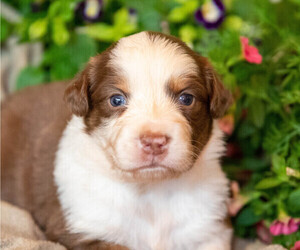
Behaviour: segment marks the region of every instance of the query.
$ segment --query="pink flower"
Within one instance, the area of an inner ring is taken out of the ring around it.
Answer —
[[[300,250],[300,241],[296,241],[298,242],[295,242],[294,246],[290,249],[292,250]]]
[[[273,222],[270,227],[270,233],[275,236],[277,236],[281,234],[282,234],[282,230],[284,223],[280,221],[277,220]]]
[[[298,225],[292,217],[288,222],[287,224],[284,224],[282,231],[282,232],[284,235],[288,235],[293,233],[297,231],[298,231],[299,226]]]
[[[293,218],[290,218],[287,223],[285,223],[281,221],[277,220],[272,223],[270,227],[270,233],[275,236],[280,235],[282,234],[287,235],[291,234],[297,231],[298,231],[299,225]]]
[[[225,134],[230,135],[231,135],[234,129],[234,118],[232,114],[229,114],[225,116],[218,121],[219,126],[220,128]]]
[[[262,57],[259,53],[258,49],[256,47],[249,45],[249,39],[245,37],[241,36],[240,39],[242,47],[242,52],[244,59],[250,63],[260,64],[262,61]]]

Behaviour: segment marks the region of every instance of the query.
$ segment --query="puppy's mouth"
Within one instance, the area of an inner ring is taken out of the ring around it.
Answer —
[[[122,174],[122,178],[129,181],[140,182],[147,182],[158,181],[173,178],[175,178],[179,176],[184,172],[188,171],[192,166],[191,164],[187,165],[184,169],[174,165],[167,165],[159,162],[157,163],[149,162],[147,163],[146,163],[134,166],[131,166],[131,168],[118,168]]]
[[[142,166],[127,170],[129,172],[141,172],[148,171],[146,172],[157,171],[168,171],[172,170],[168,167],[160,164],[149,164],[151,165],[146,165]]]

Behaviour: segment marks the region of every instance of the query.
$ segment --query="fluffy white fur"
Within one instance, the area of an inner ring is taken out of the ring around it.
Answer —
[[[193,75],[197,73],[199,69],[192,58],[188,55],[185,52],[179,45],[170,41],[163,37],[155,36],[151,39],[147,33],[148,32],[141,32],[134,35],[127,37],[121,39],[113,50],[113,57],[110,63],[115,67],[119,67],[130,83],[130,87],[135,90],[147,88],[151,95],[153,95],[160,100],[161,95],[164,95],[164,89],[161,88],[162,83],[166,83],[170,76],[178,77],[184,74]]]
[[[135,250],[162,249],[166,250],[187,249],[229,249],[231,230],[225,227],[223,221],[226,216],[226,199],[228,195],[227,180],[220,168],[218,159],[223,150],[222,134],[215,125],[212,136],[193,168],[178,178],[146,185],[124,182],[109,175],[110,163],[93,138],[85,133],[82,119],[74,116],[64,132],[57,155],[55,173],[55,180],[58,186],[59,198],[66,216],[70,232],[83,233],[87,239],[98,239],[121,244]]]

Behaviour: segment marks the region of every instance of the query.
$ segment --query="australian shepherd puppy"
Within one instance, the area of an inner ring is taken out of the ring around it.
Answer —
[[[69,83],[56,83],[29,88],[6,99],[2,106],[2,199],[29,210],[49,240],[59,242],[70,249],[121,249],[144,250],[230,250],[231,228],[226,224],[228,193],[228,182],[220,166],[219,159],[224,149],[222,134],[214,121],[223,115],[230,103],[230,94],[223,86],[207,59],[197,54],[175,37],[153,32],[142,32],[122,39],[101,54],[91,58],[84,70]]]

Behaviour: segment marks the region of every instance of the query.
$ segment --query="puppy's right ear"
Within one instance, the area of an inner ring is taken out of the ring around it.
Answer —
[[[90,102],[89,97],[90,77],[89,73],[90,69],[90,65],[88,64],[84,70],[76,75],[75,77],[71,82],[69,86],[65,91],[64,95],[64,99],[68,105],[73,114],[77,116],[84,116],[88,113],[90,106],[89,108]]]

